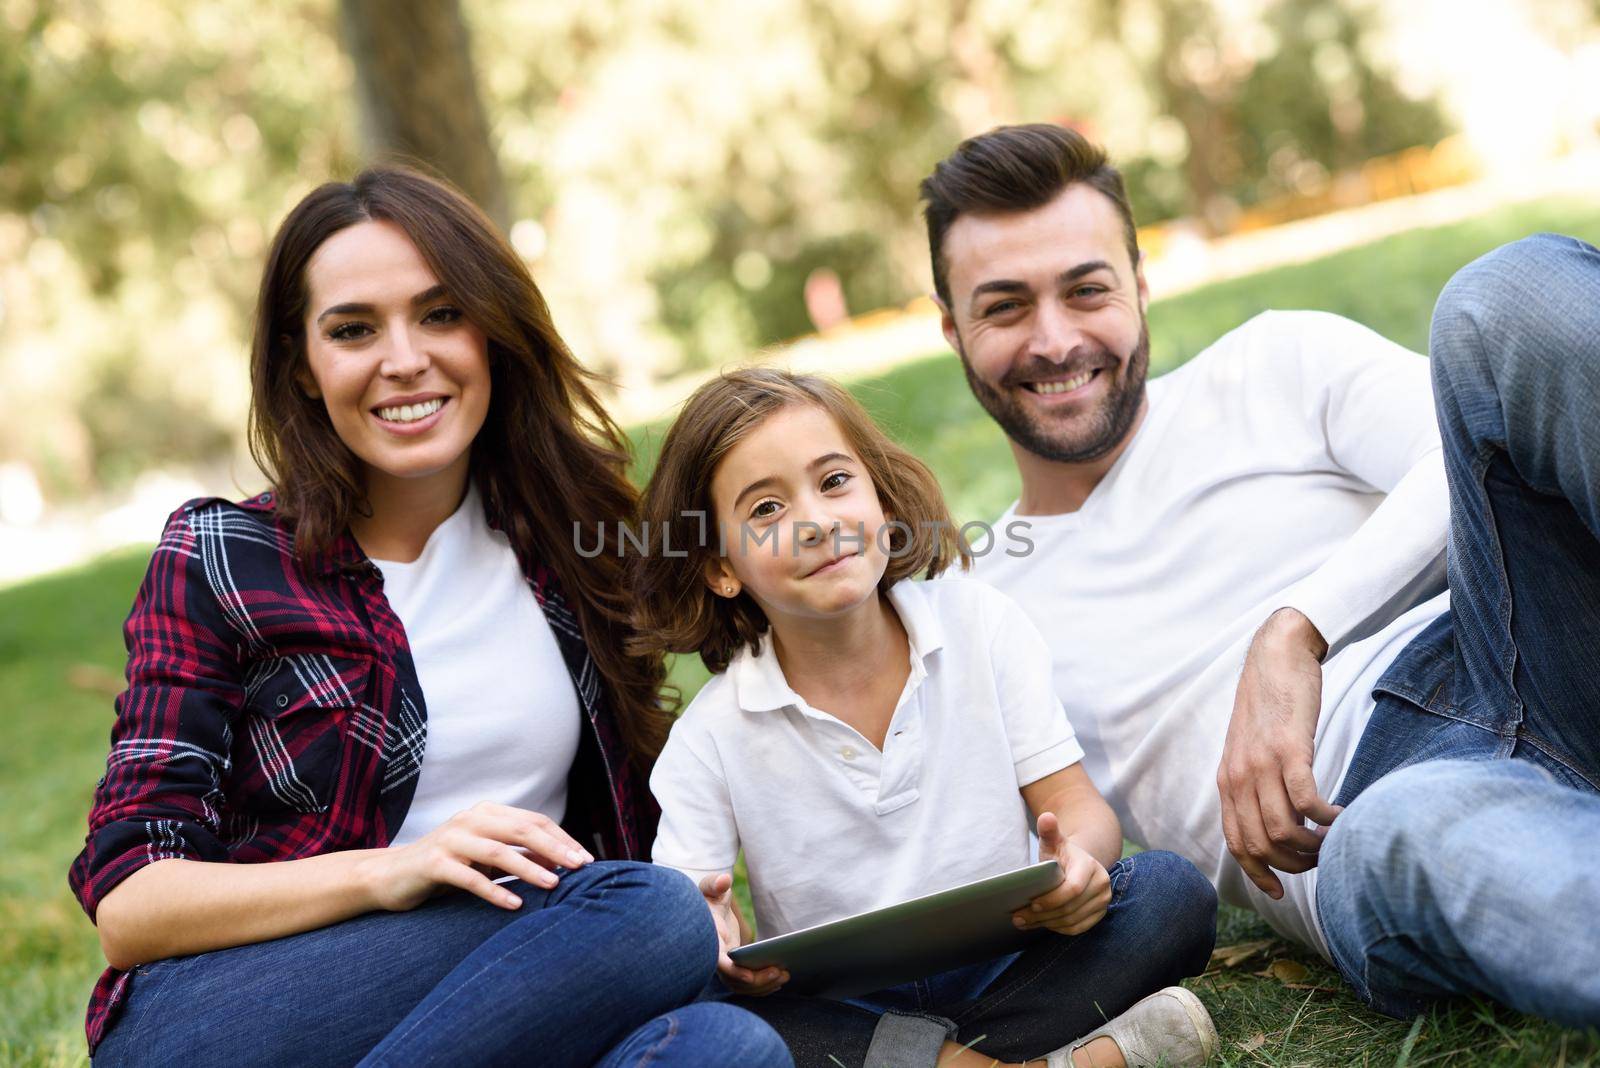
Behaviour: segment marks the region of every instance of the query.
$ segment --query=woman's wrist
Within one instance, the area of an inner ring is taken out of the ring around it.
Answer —
[[[382,911],[392,911],[383,890],[388,885],[388,878],[384,873],[387,849],[377,848],[349,851],[344,854],[350,865],[346,883],[353,897],[353,902],[360,912]]]

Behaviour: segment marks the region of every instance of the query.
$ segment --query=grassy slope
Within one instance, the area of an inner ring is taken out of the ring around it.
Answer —
[[[80,845],[90,791],[103,766],[111,703],[123,662],[119,630],[144,567],[144,551],[109,556],[85,568],[0,592],[0,687],[10,712],[0,719],[0,778],[6,800],[0,839],[0,959],[11,965],[0,972],[0,1064],[81,1064],[83,1004],[100,964],[95,936],[66,890],[64,871]],[[1454,1006],[1411,1026],[1364,1012],[1317,959],[1271,939],[1270,932],[1249,914],[1224,909],[1218,944],[1262,943],[1254,953],[1193,983],[1211,1008],[1226,1041],[1225,1063],[1285,1065],[1421,1064],[1600,1064],[1600,1041],[1483,1006]],[[1170,369],[1255,312],[1268,308],[1314,307],[1344,313],[1421,352],[1426,346],[1427,323],[1435,295],[1455,268],[1499,243],[1541,228],[1561,230],[1600,244],[1600,204],[1557,200],[1498,211],[1467,223],[1413,233],[1259,277],[1224,283],[1153,305],[1150,318],[1156,370]],[[956,360],[947,354],[911,364],[853,387],[883,424],[936,469],[959,520],[991,518],[1016,494],[1016,474],[1003,439],[968,393]],[[679,662],[674,675],[690,694],[705,678],[697,662]],[[640,431],[641,462],[648,465],[661,429]]]

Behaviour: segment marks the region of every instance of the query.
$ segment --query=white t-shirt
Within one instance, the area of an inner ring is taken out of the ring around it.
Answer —
[[[1275,609],[1289,605],[1305,613],[1329,642],[1313,771],[1325,799],[1333,800],[1373,707],[1372,685],[1405,644],[1449,604],[1443,592],[1448,500],[1427,361],[1347,319],[1319,312],[1272,312],[1255,317],[1178,369],[1149,383],[1149,412],[1132,442],[1078,512],[1045,517],[1016,516],[1014,504],[997,525],[997,545],[976,564],[975,574],[1016,598],[1051,644],[1056,687],[1086,751],[1085,767],[1118,813],[1126,836],[1147,847],[1172,850],[1190,859],[1215,882],[1223,900],[1258,910],[1277,931],[1327,952],[1315,915],[1315,872],[1282,877],[1286,896],[1276,903],[1254,888],[1225,848],[1216,778],[1242,661],[1255,631]],[[1012,521],[1027,522],[1028,555],[1005,532]]]
[[[504,534],[489,528],[478,493],[473,488],[455,513],[434,530],[416,562],[374,561],[384,577],[384,593],[404,627],[426,706],[426,743],[415,796],[391,845],[409,844],[479,800],[490,800],[543,813],[558,822],[565,816],[568,774],[578,749],[582,721],[576,694],[555,638]]]
[[[1080,761],[1083,753],[1053,691],[1047,647],[1015,603],[979,583],[956,579],[932,583],[902,580],[889,589],[889,599],[909,634],[910,674],[893,714],[882,753],[850,726],[805,702],[786,682],[767,634],[757,656],[743,649],[724,672],[709,681],[675,724],[650,781],[663,815],[652,858],[698,879],[730,870],[743,848],[760,935],[766,938],[929,893],[1029,864],[1031,819],[1019,788]]]

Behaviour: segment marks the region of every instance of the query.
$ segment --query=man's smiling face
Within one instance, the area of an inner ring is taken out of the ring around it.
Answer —
[[[1018,446],[1048,460],[1071,463],[1093,462],[1114,450],[1131,434],[1143,405],[1149,341],[1144,316],[1148,294],[1140,267],[1131,261],[1120,216],[1110,198],[1082,183],[1070,186],[1045,206],[1026,212],[960,215],[945,234],[942,251],[951,298],[943,319],[945,336],[961,357],[975,397]]]

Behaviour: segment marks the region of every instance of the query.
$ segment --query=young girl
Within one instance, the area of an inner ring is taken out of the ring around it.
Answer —
[[[627,628],[625,588],[616,554],[581,558],[570,539],[571,523],[626,516],[635,506],[621,434],[599,407],[522,263],[479,210],[453,189],[410,170],[381,167],[311,192],[282,223],[266,263],[251,361],[253,442],[273,489],[241,503],[191,501],[170,517],[127,625],[129,688],[119,697],[110,755],[71,880],[111,963],[91,1001],[87,1038],[97,1064],[312,1065],[535,1062],[550,1065],[788,1065],[772,1029],[730,1006],[691,1004],[714,971],[717,937],[691,882],[642,861],[656,820],[642,781],[663,734],[660,658],[624,655],[615,637]]]
[[[1048,648],[1022,611],[1000,593],[964,578],[922,583],[969,556],[927,467],[887,439],[855,401],[829,380],[769,370],[727,373],[695,393],[668,434],[642,510],[652,538],[672,549],[638,555],[634,564],[640,650],[698,651],[713,675],[674,727],[650,782],[663,812],[652,858],[698,880],[723,938],[719,977],[736,998],[778,1028],[800,1065],[945,1065],[1043,1060],[1050,1065],[1201,1064],[1216,1046],[1215,1031],[1197,998],[1172,984],[1205,968],[1214,937],[1215,895],[1193,865],[1169,853],[1144,853],[1122,860],[1119,822],[1081,768],[1082,751],[1053,692]],[[729,892],[733,865],[743,850],[760,934],[767,938],[1029,864],[1029,829],[1036,823],[1041,856],[1060,863],[1062,883],[1013,917],[1018,928],[1054,931],[1022,952],[846,1002],[785,994],[785,974],[739,968],[726,953],[750,938]]]

